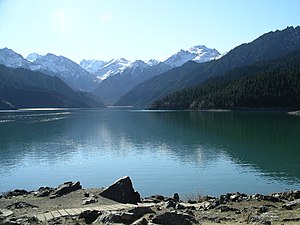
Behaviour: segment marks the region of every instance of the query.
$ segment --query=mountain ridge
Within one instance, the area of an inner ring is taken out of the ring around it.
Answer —
[[[240,45],[236,47],[219,59],[206,62],[197,65],[190,62],[185,63],[180,67],[175,68],[163,74],[154,77],[144,82],[137,85],[124,95],[120,99],[116,104],[121,106],[128,105],[140,108],[147,108],[153,101],[158,100],[171,93],[184,88],[188,88],[199,84],[204,81],[209,77],[222,75],[227,71],[236,67],[250,64],[256,61],[276,58],[295,50],[300,47],[300,26],[294,27],[288,27],[281,31],[278,30],[269,32],[262,35],[250,43]]]
[[[0,96],[2,104],[2,107],[7,106],[4,108],[20,108],[63,107],[84,107],[82,108],[98,107],[102,108],[106,106],[97,98],[89,93],[81,92],[77,92],[68,87],[61,79],[55,76],[50,76],[37,71],[33,71],[22,68],[10,68],[0,64]]]

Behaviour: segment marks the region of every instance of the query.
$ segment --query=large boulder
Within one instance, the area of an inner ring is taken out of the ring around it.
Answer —
[[[191,225],[196,222],[195,217],[189,214],[184,213],[180,213],[173,211],[171,212],[166,212],[162,214],[155,216],[151,221],[157,224],[170,225]]]
[[[96,223],[111,224],[118,223],[125,224],[129,224],[133,223],[136,219],[133,213],[125,212],[113,211],[109,211],[111,212],[105,212],[99,216],[95,222]]]
[[[82,186],[81,186],[79,181],[75,182],[66,182],[58,186],[50,196],[50,198],[53,198],[60,197],[67,194],[77,190],[82,189]]]
[[[110,186],[104,189],[100,194],[103,197],[122,203],[127,203],[136,204],[141,201],[140,200],[140,195],[136,190],[135,192],[131,181],[131,179],[127,176],[122,178],[121,178],[114,183]]]

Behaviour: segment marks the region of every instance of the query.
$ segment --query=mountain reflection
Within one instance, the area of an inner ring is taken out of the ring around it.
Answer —
[[[146,111],[107,110],[78,110],[45,112],[41,111],[6,113],[0,113],[0,168],[1,172],[7,173],[16,167],[21,166],[23,158],[30,158],[31,162],[42,160],[52,163],[59,161],[68,161],[74,155],[81,153],[85,155],[125,157],[131,154],[140,155],[145,153],[154,154],[158,152],[184,164],[190,164],[202,168],[213,167],[215,161],[222,157],[226,157],[242,167],[250,167],[275,180],[286,180],[291,183],[299,182],[300,176],[300,118],[279,113],[231,112],[186,112],[166,111],[162,112]]]

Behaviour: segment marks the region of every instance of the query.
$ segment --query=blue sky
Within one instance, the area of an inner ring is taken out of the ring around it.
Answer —
[[[205,45],[211,48],[215,48],[222,53],[228,51],[236,46],[253,40],[264,33],[278,29],[283,29],[289,26],[300,26],[300,0],[294,0],[202,0],[0,0],[0,48],[7,47],[25,56],[33,52],[44,54],[49,52],[59,55],[63,55],[77,62],[83,59],[99,59],[106,60],[123,57],[130,60],[141,59],[145,60],[153,58],[160,59],[176,52],[181,49],[186,49],[195,45]]]

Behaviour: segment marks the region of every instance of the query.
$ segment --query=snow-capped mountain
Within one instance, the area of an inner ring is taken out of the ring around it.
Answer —
[[[163,73],[173,68],[161,62],[159,63],[152,61],[152,65],[141,60],[137,60],[133,62],[120,73],[108,77],[100,83],[98,87],[92,92],[102,99],[105,103],[109,105],[113,105],[118,99],[126,93],[132,88],[136,85],[152,77]]]
[[[80,66],[89,72],[93,74],[95,73],[107,63],[107,62],[100,60],[83,60],[80,62]]]
[[[96,75],[98,79],[103,80],[113,75],[115,75],[119,73],[122,73],[125,69],[131,65],[131,61],[129,61],[123,58],[119,58],[121,59],[114,59],[105,64],[105,65],[98,70],[95,74]]]
[[[220,54],[216,49],[210,49],[203,45],[197,45],[199,46],[194,46],[187,50],[181,50],[164,61],[164,63],[173,67],[177,67],[182,65],[188,61],[192,60],[197,62],[200,63],[209,61],[218,58]]]
[[[131,65],[131,61],[129,61],[123,58],[119,58],[121,59],[113,59],[108,62],[105,62],[101,60],[85,60],[85,59],[80,62],[80,66],[84,69],[93,74],[101,81],[104,80],[109,77],[117,74],[122,72]]]
[[[19,54],[10,49],[6,48],[2,48],[4,49],[0,49],[0,64],[2,64],[8,67],[17,68],[23,68],[30,69],[30,65],[31,63],[22,57],[23,56]]]
[[[33,63],[40,65],[48,70],[48,72],[52,73],[56,74],[70,86],[73,88],[81,90],[90,91],[97,87],[99,81],[97,80],[95,76],[85,70],[80,66],[71,60],[63,56],[57,56],[53,54],[48,53],[47,55],[38,57]]]
[[[26,61],[27,60],[31,62],[33,62],[38,58],[42,57],[43,56],[36,53],[32,53],[30,54],[26,57]]]

